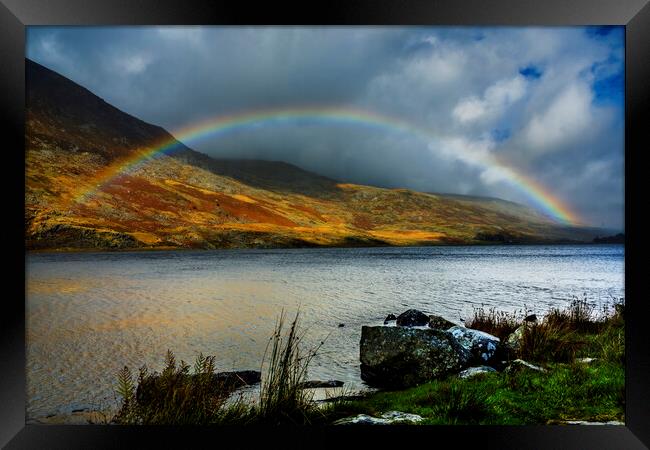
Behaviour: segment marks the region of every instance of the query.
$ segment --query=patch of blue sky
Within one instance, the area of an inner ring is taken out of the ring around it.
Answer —
[[[597,39],[604,38],[617,33],[621,31],[623,27],[619,25],[599,25],[597,26],[590,26],[586,27],[586,32],[589,36]]]
[[[511,130],[509,129],[501,128],[497,128],[492,130],[490,134],[491,134],[492,139],[496,142],[502,142],[508,139],[511,135]]]
[[[530,65],[519,69],[519,73],[523,76],[529,79],[538,79],[542,76],[543,72],[541,68],[537,66],[533,65]]]
[[[601,105],[617,105],[622,106],[624,99],[624,75],[623,71],[620,71],[608,77],[595,79],[592,85],[592,89],[594,93],[594,104]]]

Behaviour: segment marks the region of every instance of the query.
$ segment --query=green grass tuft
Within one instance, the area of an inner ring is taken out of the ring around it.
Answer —
[[[468,379],[460,379],[453,376],[443,380],[436,380],[426,384],[402,391],[388,391],[373,394],[362,400],[340,404],[331,414],[332,419],[362,413],[376,416],[386,411],[397,410],[420,415],[425,418],[424,424],[459,424],[472,425],[481,424],[504,425],[544,424],[557,420],[568,420],[575,419],[601,421],[624,419],[624,369],[618,365],[606,362],[597,362],[592,365],[576,364],[553,364],[547,373],[524,371],[512,374],[489,373]]]

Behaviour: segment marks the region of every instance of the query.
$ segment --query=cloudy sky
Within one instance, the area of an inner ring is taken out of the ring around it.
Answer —
[[[537,184],[590,225],[620,228],[624,226],[624,27],[525,28],[383,27],[306,28],[284,27],[28,27],[26,56],[81,84],[115,106],[142,119],[174,131],[212,117],[280,108],[321,107],[363,110],[426,130],[425,134],[345,123],[294,120],[250,127],[196,141],[185,141],[188,146],[213,156],[283,160],[339,180],[390,187],[405,187],[422,191],[494,196],[536,206],[532,198],[489,162],[495,160]]]

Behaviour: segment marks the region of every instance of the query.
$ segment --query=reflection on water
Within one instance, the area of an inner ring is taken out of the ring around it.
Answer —
[[[105,406],[115,401],[114,386],[116,372],[126,364],[134,369],[144,364],[159,370],[166,350],[171,348],[178,358],[192,363],[197,353],[216,355],[219,370],[258,369],[279,313],[283,309],[292,316],[299,307],[308,344],[326,340],[310,371],[311,378],[344,380],[350,389],[364,388],[359,378],[358,347],[362,325],[381,323],[388,313],[398,313],[413,307],[457,321],[471,314],[473,306],[495,306],[504,310],[528,308],[542,314],[551,305],[563,305],[571,296],[586,293],[591,300],[600,302],[624,295],[624,247],[617,245],[600,246],[562,246],[450,247],[347,249],[240,250],[189,252],[38,254],[28,255],[26,276],[27,378],[28,397],[27,412],[30,418],[79,408]]]

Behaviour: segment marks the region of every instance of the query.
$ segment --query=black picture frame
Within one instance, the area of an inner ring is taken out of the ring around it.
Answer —
[[[2,141],[2,178],[5,204],[4,213],[5,293],[0,318],[0,443],[8,449],[27,448],[111,448],[188,446],[191,440],[204,439],[216,446],[227,445],[225,438],[235,439],[236,446],[246,448],[255,440],[282,446],[350,443],[351,437],[361,438],[364,446],[395,441],[411,447],[415,439],[435,445],[449,442],[506,449],[540,448],[640,449],[650,447],[650,340],[644,326],[647,319],[647,300],[642,297],[640,268],[635,262],[641,259],[639,224],[631,220],[634,194],[641,189],[642,156],[648,137],[646,108],[650,102],[650,6],[647,0],[401,0],[354,0],[314,3],[310,2],[282,5],[277,2],[250,2],[145,0],[0,0],[0,106],[1,123],[6,127]],[[24,91],[25,25],[151,25],[155,24],[248,24],[252,25],[285,24],[314,25],[334,24],[403,25],[626,25],[625,177],[626,259],[626,426],[530,426],[506,427],[490,426],[408,427],[346,427],[250,430],[214,428],[25,425],[25,345],[24,282],[25,276],[24,215]]]

